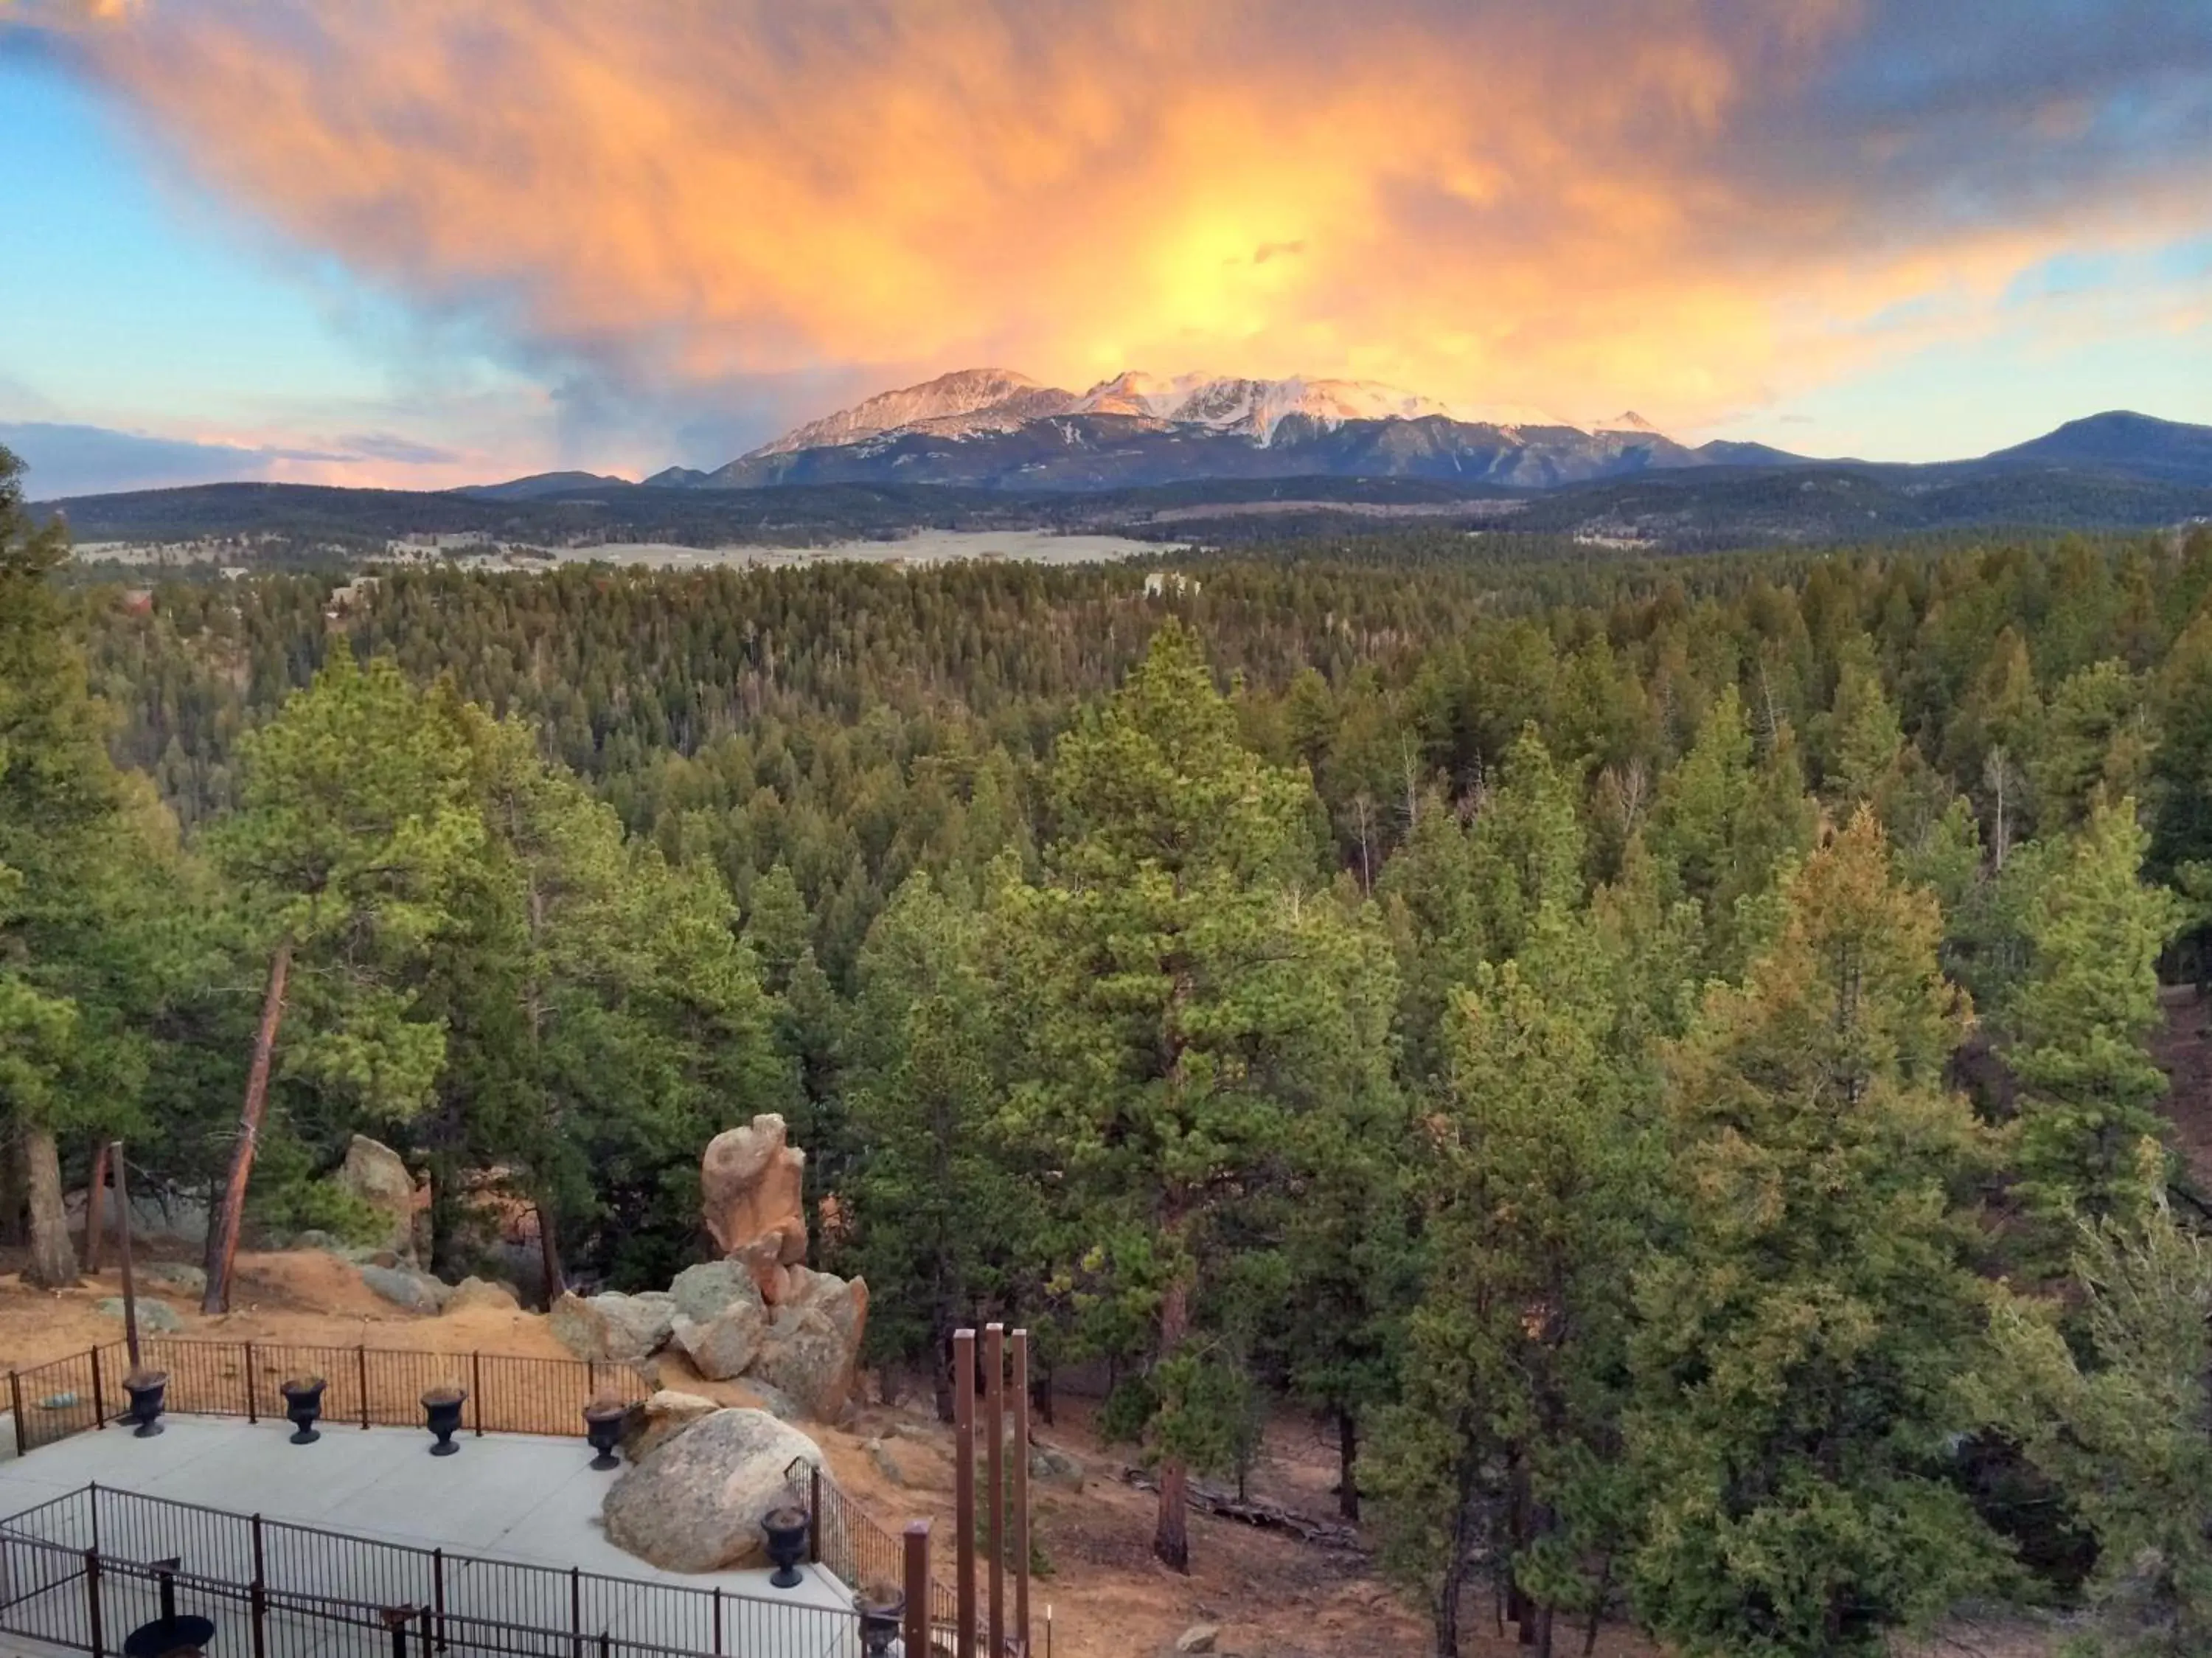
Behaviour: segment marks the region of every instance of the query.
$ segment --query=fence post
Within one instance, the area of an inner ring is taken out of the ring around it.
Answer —
[[[104,1402],[104,1388],[99,1348],[96,1344],[89,1351],[92,1373],[92,1401],[94,1411],[95,1429],[104,1430],[106,1424]]]
[[[244,1344],[244,1368],[246,1402],[246,1418],[250,1424],[258,1423],[258,1413],[254,1344],[249,1341]]]
[[[99,1554],[95,1547],[87,1551],[85,1556],[88,1603],[89,1649],[94,1658],[105,1658]]]
[[[822,1486],[822,1474],[818,1465],[810,1469],[810,1515],[809,1535],[810,1560],[816,1564],[823,1561],[822,1520],[823,1516]]]
[[[426,1604],[421,1608],[419,1615],[419,1650],[423,1658],[429,1658],[434,1649],[433,1621],[433,1609]]]
[[[577,1658],[581,1658],[581,1641],[580,1570],[573,1565],[569,1570],[572,1651]]]
[[[436,1649],[442,1650],[447,1647],[445,1558],[441,1545],[433,1550],[434,1604],[435,1617]]]
[[[95,1481],[87,1486],[91,1544],[95,1551],[100,1547],[100,1488]]]
[[[249,1586],[252,1658],[267,1658],[265,1625],[267,1610],[266,1590],[258,1579]]]
[[[955,1375],[955,1508],[956,1599],[955,1658],[976,1658],[977,1612],[974,1537],[975,1519],[975,1444],[976,1332],[970,1328],[956,1331],[952,1340]]]
[[[1009,1386],[1012,1405],[1012,1537],[1014,1578],[1013,1623],[1010,1632],[1024,1658],[1030,1658],[1031,1631],[1030,1609],[1030,1392],[1029,1331],[1018,1327],[1010,1334],[1012,1373]]]
[[[473,1405],[474,1436],[481,1437],[484,1431],[483,1419],[483,1400],[480,1351],[471,1351],[471,1399]]]
[[[723,1640],[723,1591],[718,1583],[712,1590],[713,1634],[711,1649],[714,1658],[721,1658],[724,1653]]]
[[[13,1426],[17,1455],[19,1459],[26,1454],[27,1448],[26,1436],[23,1399],[19,1373],[11,1368],[9,1376]]]
[[[1005,1326],[996,1320],[986,1326],[984,1336],[986,1408],[988,1437],[986,1448],[987,1502],[986,1535],[988,1552],[987,1650],[992,1658],[1003,1658],[1006,1635],[1005,1490]]]
[[[930,1567],[931,1522],[925,1519],[909,1522],[905,1529],[903,1560],[904,1620],[903,1643],[908,1655],[931,1654],[932,1582]]]
[[[365,1343],[357,1348],[357,1375],[361,1404],[361,1426],[364,1431],[371,1426],[371,1418]]]
[[[265,1588],[265,1563],[262,1515],[257,1512],[251,1516],[250,1522],[253,1575],[252,1583],[258,1588]]]

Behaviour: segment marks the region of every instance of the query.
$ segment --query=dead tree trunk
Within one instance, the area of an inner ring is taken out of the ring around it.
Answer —
[[[294,945],[289,935],[280,940],[273,955],[234,1153],[222,1198],[216,1214],[211,1216],[205,1259],[206,1287],[203,1296],[203,1314],[226,1312],[245,1201],[265,1108],[274,1045],[282,1021]]]
[[[87,1189],[84,1226],[84,1270],[95,1276],[100,1271],[105,1228],[104,1214],[112,1143],[103,1139],[96,1146]]]

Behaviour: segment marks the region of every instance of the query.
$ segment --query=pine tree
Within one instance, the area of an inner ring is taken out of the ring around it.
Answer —
[[[1425,1198],[1425,1279],[1406,1337],[1401,1403],[1384,1417],[1374,1479],[1385,1498],[1386,1554],[1397,1572],[1421,1586],[1431,1605],[1439,1658],[1459,1652],[1461,1591],[1478,1548],[1507,1571],[1524,1637],[1548,1658],[1556,1612],[1598,1610],[1630,1514],[1618,1476],[1631,1300],[1621,1267],[1650,1237],[1659,1157],[1651,1123],[1640,1116],[1631,1072],[1615,1062],[1607,942],[1592,921],[1554,901],[1540,911],[1521,959],[1480,969],[1455,1018],[1449,1100],[1431,1120],[1419,1187]]]
[[[1145,1411],[1162,1472],[1155,1553],[1175,1570],[1187,1570],[1186,1490],[1190,1466],[1214,1461],[1231,1441],[1212,1403],[1220,1352],[1194,1321],[1212,1267],[1208,1231],[1247,1188],[1280,1172],[1293,1119],[1380,1084],[1387,1061],[1389,1010],[1396,991],[1380,937],[1316,881],[1311,791],[1303,775],[1267,766],[1239,743],[1233,710],[1214,688],[1193,637],[1170,625],[1103,712],[1060,740],[1053,779],[1062,834],[1048,851],[1043,883],[1002,887],[997,918],[1011,1027],[1021,1033],[1012,1125],[1059,1169],[1089,1243],[1077,1263],[1094,1327],[1139,1344],[1148,1370]]]
[[[208,1244],[204,1311],[223,1312],[261,1123],[298,962],[310,1021],[284,1051],[285,1075],[349,1096],[370,1111],[404,1118],[427,1102],[445,1058],[443,1024],[415,1015],[428,946],[452,923],[456,879],[483,843],[483,822],[471,794],[468,747],[453,699],[418,695],[387,659],[362,668],[340,650],[313,682],[242,745],[245,778],[242,807],[211,834],[218,863],[244,893],[254,931],[266,951],[266,982],[238,1137]]]
[[[2138,825],[2132,799],[2094,805],[2084,826],[2039,862],[2021,923],[2029,951],[2028,974],[2006,1006],[2007,1057],[2022,1088],[2018,1154],[2021,1194],[2045,1216],[2136,1216],[2153,1195],[2141,1179],[2142,1145],[2155,1143],[2163,1123],[2155,1108],[2168,1085],[2146,1045],[2160,1021],[2156,960],[2181,918],[2179,902],[2170,892],[2140,879],[2149,838]]]
[[[1955,1386],[1982,1339],[1984,1298],[1968,1262],[1975,1228],[1957,1193],[1985,1155],[1972,1116],[1942,1079],[1963,1014],[1936,962],[1941,919],[1931,899],[1896,884],[1878,824],[1865,808],[1790,881],[1781,932],[1741,989],[1717,989],[1669,1064],[1666,1100],[1678,1143],[1673,1186],[1681,1214],[1680,1240],[1640,1276],[1635,1445],[1656,1490],[1635,1571],[1638,1603],[1652,1627],[1686,1652],[1758,1658],[1876,1652],[1891,1626],[1926,1619],[1991,1572],[1995,1545],[1944,1473],[1948,1436],[1967,1429]]]
[[[2074,1273],[2088,1355],[2077,1357],[2053,1304],[2013,1299],[2000,1309],[1990,1360],[1977,1380],[1977,1401],[2061,1492],[2099,1544],[2090,1594],[2101,1625],[2093,1649],[2108,1658],[2183,1658],[2212,1649],[2212,1245],[2175,1222],[2160,1195],[2132,1221],[2085,1226],[2075,1252]]]

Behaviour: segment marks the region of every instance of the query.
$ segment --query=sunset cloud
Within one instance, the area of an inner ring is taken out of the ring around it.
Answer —
[[[1639,410],[1688,426],[1928,340],[1993,326],[2021,276],[2070,251],[2136,255],[2212,230],[2212,11],[2189,0],[2020,0],[1972,9],[1852,0],[382,0],[378,3],[140,2],[34,15],[189,179],[265,219],[283,237],[430,310],[478,320],[583,408],[634,397],[701,411],[734,399],[769,422],[922,374],[988,362],[1077,387],[1126,369],[1370,376],[1462,403]]]

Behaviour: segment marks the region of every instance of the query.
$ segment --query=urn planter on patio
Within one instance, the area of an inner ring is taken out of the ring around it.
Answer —
[[[299,1446],[314,1442],[320,1437],[315,1425],[320,1416],[326,1381],[319,1375],[289,1379],[278,1389],[285,1402],[285,1415],[295,1429],[288,1442]]]
[[[769,1580],[773,1587],[787,1589],[797,1587],[802,1580],[796,1567],[807,1557],[809,1517],[806,1510],[787,1505],[770,1510],[761,1521],[769,1557],[776,1569]]]
[[[583,1411],[588,1443],[597,1454],[588,1466],[596,1470],[607,1471],[620,1467],[620,1458],[615,1454],[629,1407],[623,1400],[601,1397],[586,1404]]]
[[[131,1401],[127,1418],[137,1424],[133,1436],[143,1438],[156,1436],[164,1431],[157,1418],[162,1414],[167,1374],[159,1370],[135,1370],[125,1375],[123,1385]]]
[[[436,1441],[430,1452],[434,1456],[447,1456],[456,1454],[459,1448],[453,1438],[461,1427],[462,1407],[466,1397],[466,1391],[456,1386],[441,1386],[428,1390],[421,1396],[427,1427]]]
[[[854,1602],[860,1617],[860,1633],[864,1652],[870,1658],[886,1658],[892,1643],[899,1637],[905,1604],[903,1591],[894,1586],[878,1584],[856,1593]]]

